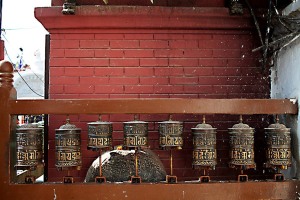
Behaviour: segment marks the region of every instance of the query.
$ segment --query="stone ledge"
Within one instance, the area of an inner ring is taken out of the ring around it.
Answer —
[[[50,33],[58,29],[145,29],[168,30],[172,29],[187,30],[246,30],[254,28],[251,16],[247,13],[242,16],[230,16],[227,8],[216,8],[194,7],[165,7],[143,6],[98,6],[76,6],[76,15],[64,15],[61,13],[62,7],[44,7],[35,9],[35,16],[44,26]]]

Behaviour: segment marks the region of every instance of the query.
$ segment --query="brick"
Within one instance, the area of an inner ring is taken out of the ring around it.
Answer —
[[[95,93],[100,94],[104,94],[119,93],[123,93],[123,89],[124,90],[122,85],[96,85],[95,88]]]
[[[185,67],[184,70],[184,75],[187,76],[208,76],[213,75],[213,68],[211,67]]]
[[[168,59],[166,58],[141,58],[140,61],[140,66],[149,66],[153,67],[160,66],[168,66]]]
[[[80,61],[80,66],[96,66],[94,67],[99,66],[108,66],[109,64],[109,59],[103,58],[81,58]]]
[[[208,77],[203,77],[199,78],[199,85],[226,85],[228,82],[227,77],[221,77],[212,76]]]
[[[206,34],[184,34],[184,39],[193,39],[191,40],[200,39],[205,39],[209,40],[207,39],[212,39],[212,35]]]
[[[154,72],[153,68],[147,67],[148,68],[142,67],[129,67],[131,68],[127,68],[123,69],[125,70],[125,75],[128,76],[153,76]]]
[[[205,58],[212,57],[212,50],[195,49],[194,49],[186,49],[188,50],[184,50],[184,57],[189,58]]]
[[[228,86],[226,85],[213,85],[213,93],[222,94],[220,93],[226,94],[228,91]]]
[[[154,75],[157,76],[171,76],[171,75],[173,76],[180,75],[180,76],[184,74],[184,68],[178,67],[158,67],[154,68]]]
[[[180,49],[155,49],[154,52],[154,56],[157,57],[167,57],[165,58],[174,57],[183,57],[184,53],[184,51]]]
[[[77,67],[75,68],[65,68],[65,75],[68,76],[77,76],[75,77],[79,76],[81,77],[83,76],[87,76],[89,77],[93,75],[94,73],[94,68],[92,67]]]
[[[54,58],[64,58],[65,56],[65,50],[63,49],[51,49],[50,52],[51,57]]]
[[[227,60],[225,59],[220,59],[212,58],[214,59],[202,58],[200,59],[199,60],[199,66],[206,67],[204,66],[215,67],[226,67],[227,65]]]
[[[130,67],[135,66],[139,66],[139,59],[135,58],[128,59],[128,58],[119,59],[117,58],[111,58],[109,64],[109,66],[126,66]]]
[[[98,40],[117,40],[124,39],[124,35],[122,34],[117,34],[109,33],[107,34],[95,34],[95,39]]]
[[[240,40],[199,40],[199,48],[204,49],[241,49],[242,47]]]
[[[124,73],[124,68],[120,67],[110,67],[104,68],[106,67],[103,67],[99,68],[95,68],[95,76],[122,76]]]
[[[81,94],[80,93],[79,98],[84,99],[97,99],[102,98],[106,99],[109,98],[109,94]]]
[[[140,40],[148,40],[146,39],[152,40],[153,38],[153,34],[144,34],[138,33],[140,34],[124,34],[124,38],[126,39],[133,40],[131,39]]]
[[[68,57],[72,58],[73,57],[75,58],[94,57],[94,50],[90,50],[74,49],[66,49],[65,52],[65,56]]]
[[[137,77],[110,77],[109,80],[109,84],[116,85],[125,85],[138,84],[139,82],[139,78]]]
[[[139,94],[110,94],[110,98],[117,98],[115,99],[122,98],[120,99],[127,98],[139,98]]]
[[[170,77],[170,84],[173,85],[179,85],[183,84],[181,85],[193,84],[197,84],[198,82],[198,77]]]
[[[227,87],[227,91],[229,94],[232,93],[241,93],[242,92],[241,87],[240,85],[230,85],[228,86]]]
[[[168,48],[169,46],[168,41],[162,40],[144,40],[140,41],[140,48],[152,48],[156,49],[161,48]]]
[[[83,84],[81,85],[86,84],[95,85],[108,84],[108,77],[80,77],[80,84]]]
[[[172,98],[180,98],[189,99],[198,98],[198,94],[170,94],[169,97]]]
[[[50,93],[53,94],[60,94],[64,93],[64,86],[62,85],[54,85],[50,84],[49,89]],[[51,80],[50,81],[51,83]]]
[[[153,86],[151,85],[126,85],[124,89],[125,89],[124,92],[127,93],[139,93],[137,94],[146,93],[153,93]]]
[[[170,41],[169,44],[170,48],[180,48],[178,49],[182,48],[187,49],[198,48],[198,41],[196,40],[172,40],[174,41]]]
[[[79,82],[79,78],[77,77],[52,77],[51,80],[50,84],[57,85],[65,85],[78,84]]]
[[[213,87],[209,85],[210,86],[206,85],[208,86],[204,85],[184,85],[184,92],[187,93],[202,93],[200,94],[212,93],[213,91]]]
[[[92,85],[66,85],[64,86],[65,88],[65,93],[68,94],[82,94],[93,93],[94,91],[94,86]]]
[[[254,67],[252,68],[258,67],[258,69],[260,65],[259,64],[257,60],[251,58],[249,59],[228,59],[228,66],[231,67]]]
[[[95,52],[95,57],[98,58],[117,58],[124,57],[124,51],[122,50],[116,49],[110,50],[112,49],[96,49]]]
[[[185,35],[181,34],[175,34],[173,33],[167,34],[161,33],[163,34],[154,34],[154,39],[183,39],[183,36]]]
[[[213,69],[213,74],[217,76],[239,76],[241,75],[241,71],[240,68],[227,68],[221,67],[217,67]]]
[[[185,67],[198,66],[198,59],[194,59],[180,58],[170,58],[169,61],[169,66],[183,66]]]
[[[107,40],[80,40],[80,48],[93,49],[97,49],[108,48],[109,46],[109,41]]]
[[[71,34],[65,34],[65,39],[94,39],[94,34],[80,34],[75,33]]]
[[[215,34],[214,36],[213,34],[213,39],[222,40],[238,40],[240,39],[240,35],[236,34]]]
[[[79,58],[50,58],[50,65],[51,67],[56,66],[63,66],[68,67],[79,66]]]
[[[183,86],[181,85],[155,85],[154,88],[154,93],[161,94],[176,94],[174,93],[180,94],[184,92]]]
[[[49,69],[50,73],[49,71],[51,77],[59,76],[63,76],[65,72],[65,68],[63,67],[50,67]]]
[[[167,85],[169,82],[169,78],[167,77],[140,77],[140,84],[143,85]]]
[[[241,51],[239,50],[213,50],[213,57],[220,58],[241,58]]]
[[[65,49],[74,48],[76,49],[80,47],[79,44],[79,40],[51,40],[50,43],[50,49]]]
[[[136,50],[124,50],[124,56],[127,58],[133,57],[136,58],[142,58],[147,57],[145,58],[153,57],[154,53],[153,54],[153,50],[143,49],[140,49]]]
[[[139,98],[169,98],[169,95],[167,94],[141,94],[140,93]]]
[[[110,41],[110,47],[112,48],[123,49],[127,49],[138,48],[139,46],[139,41],[137,40],[114,40]]]

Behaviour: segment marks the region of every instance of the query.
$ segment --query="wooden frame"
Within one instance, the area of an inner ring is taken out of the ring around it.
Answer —
[[[155,113],[210,114],[298,114],[298,105],[287,99],[172,99],[113,99],[81,100],[77,99],[69,100],[16,100],[16,92],[12,85],[13,69],[9,62],[1,62],[0,67],[0,178],[0,195],[1,199],[106,199],[116,200],[125,199],[295,199],[300,187],[300,181],[289,181],[277,182],[273,181],[255,182],[250,181],[245,183],[231,182],[226,183],[214,182],[197,184],[193,183],[163,184],[148,184],[144,183],[136,185],[128,184],[113,184],[79,183],[69,184],[53,183],[31,184],[18,184],[12,183],[14,166],[11,162],[14,156],[14,124],[12,121],[14,115],[19,114],[94,114],[103,113],[107,114],[122,113],[146,113],[155,114]]]

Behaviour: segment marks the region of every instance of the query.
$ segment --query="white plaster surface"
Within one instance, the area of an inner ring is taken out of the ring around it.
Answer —
[[[280,51],[276,60],[275,61],[275,66],[271,70],[271,98],[277,99],[280,98],[287,98],[289,99],[294,98],[298,100],[297,103],[299,107],[300,89],[300,39],[298,39]],[[297,122],[300,120],[300,115],[281,115],[280,118],[280,123],[284,123],[287,127],[291,128],[292,146],[293,162],[293,166],[284,172],[286,178],[293,178],[295,177],[300,178],[300,123]]]

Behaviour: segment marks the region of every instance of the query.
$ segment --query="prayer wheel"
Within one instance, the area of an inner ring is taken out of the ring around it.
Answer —
[[[214,170],[217,163],[216,139],[216,128],[214,128],[210,125],[203,122],[202,124],[198,124],[195,128],[192,128],[193,138],[193,144],[194,148],[193,153],[193,164],[192,162],[193,167],[198,168],[208,169],[212,169]]]
[[[88,147],[86,147],[90,150],[96,150],[104,148],[108,148],[112,146],[112,137],[113,127],[111,122],[106,122],[99,120],[99,121],[88,123]]]
[[[158,127],[160,136],[159,141],[160,146],[163,148],[170,147],[174,147],[181,148],[183,145],[183,137],[182,139],[183,126],[182,122],[176,121],[172,121],[170,118],[170,120],[157,123],[160,125]]]
[[[249,125],[242,123],[241,119],[240,123],[236,124],[231,128],[229,128],[230,144],[230,159],[229,166],[233,168],[247,169],[256,167],[256,165],[254,161],[254,128],[249,127]]]
[[[283,169],[287,169],[291,164],[292,153],[291,152],[291,143],[290,128],[285,128],[287,127],[283,124],[278,123],[278,117],[277,120],[275,124],[271,124],[268,128],[265,128],[265,134],[267,145],[266,157],[267,157],[266,167],[275,169],[276,168]]]
[[[80,170],[81,168],[82,163],[81,152],[81,129],[70,123],[69,119],[67,119],[67,123],[66,124],[61,126],[60,128],[55,130],[55,134],[56,156],[56,161],[55,166],[56,166],[58,170]]]
[[[124,127],[124,145],[127,147],[144,147],[148,145],[148,137],[147,139],[148,131],[148,123],[143,121],[134,120],[134,121],[125,122],[123,123]]]
[[[39,165],[43,163],[43,150],[42,146],[43,144],[43,139],[42,135],[43,129],[39,127],[37,123],[33,123],[31,124],[24,124],[19,126],[16,130],[16,142],[17,156],[17,160],[15,166],[19,169],[26,169],[30,168],[33,169],[35,168]]]

